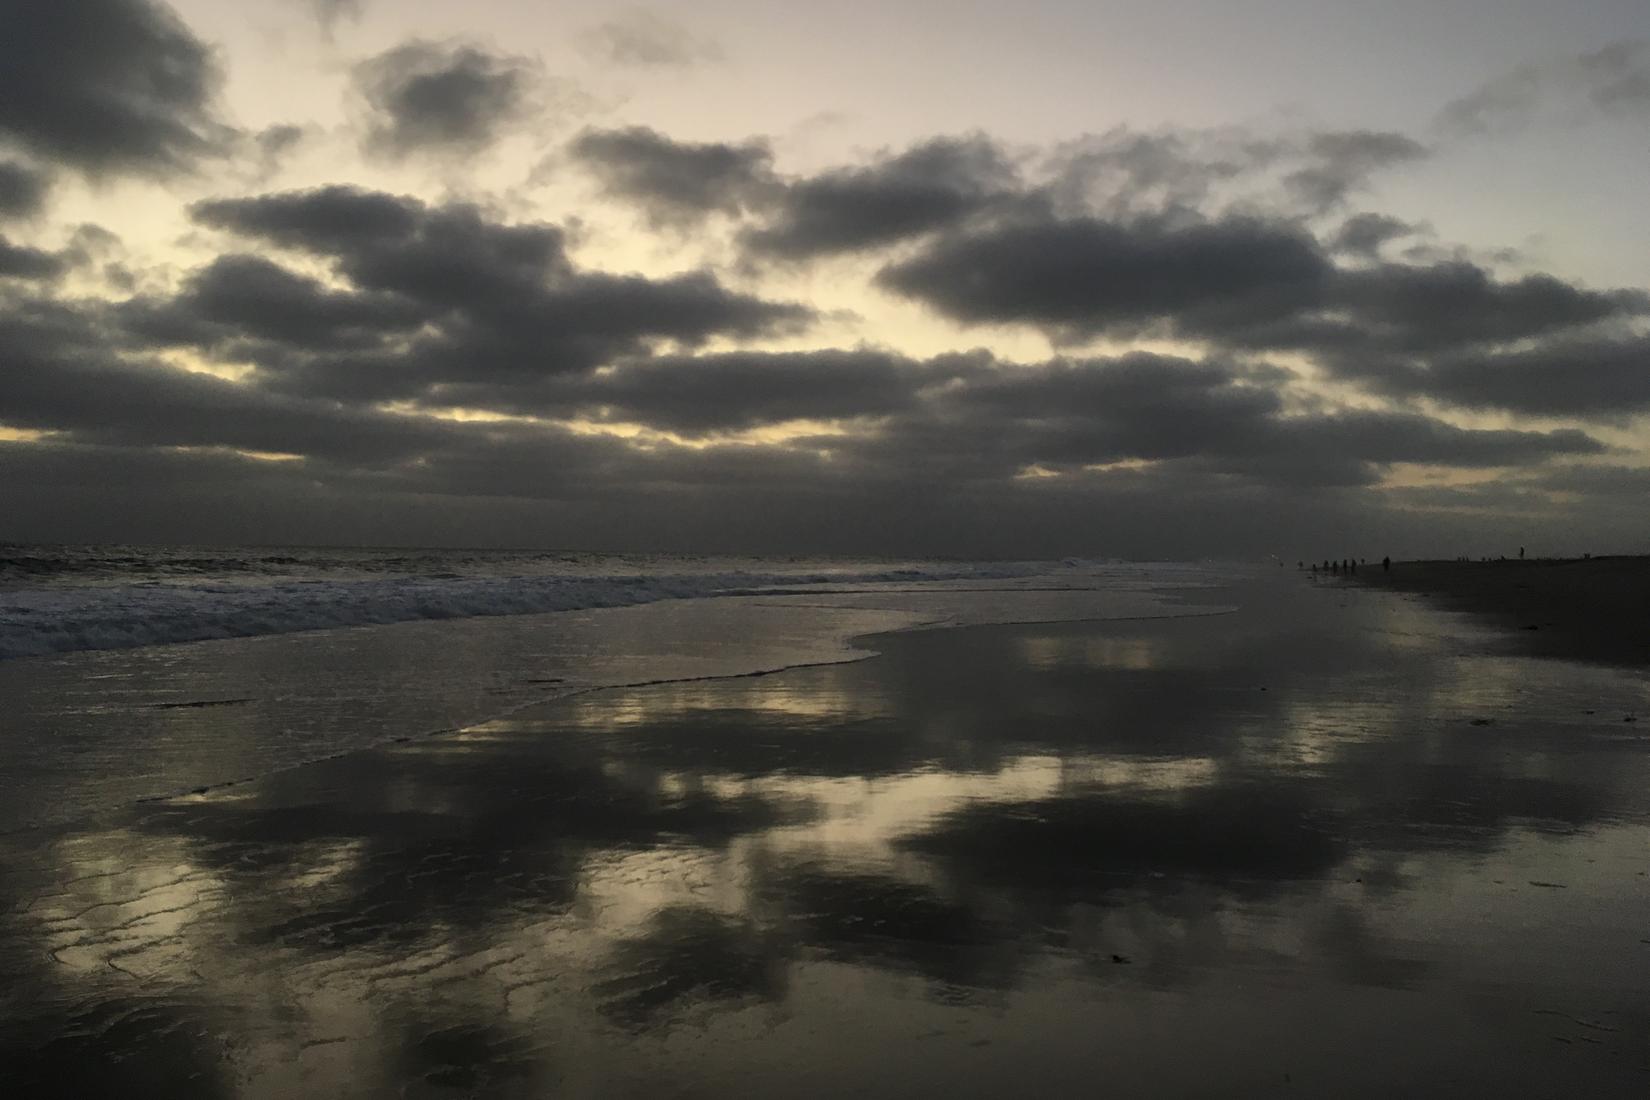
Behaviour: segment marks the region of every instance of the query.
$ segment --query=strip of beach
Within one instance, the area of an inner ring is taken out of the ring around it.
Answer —
[[[1643,585],[1642,562],[1365,568],[1357,585],[1320,583],[1278,569],[1168,599],[1237,609],[1220,615],[905,630],[860,640],[874,657],[787,671],[583,692],[442,735],[374,746],[244,783],[0,836],[0,1074],[22,1096],[270,1097],[1030,1095],[1253,1096],[1643,1096],[1650,1085],[1650,731],[1650,694],[1628,612],[1578,612],[1578,599],[1628,605],[1612,576]]]
[[[1620,556],[1576,559],[1565,559],[1397,562],[1387,571],[1367,565],[1353,579],[1365,585],[1423,595],[1441,606],[1476,613],[1508,631],[1523,632],[1522,642],[1530,651],[1552,657],[1601,662],[1642,668],[1650,667],[1650,556]]]

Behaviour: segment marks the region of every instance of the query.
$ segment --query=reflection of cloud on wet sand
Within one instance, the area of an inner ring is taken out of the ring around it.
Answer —
[[[1035,998],[1233,990],[1258,979],[1273,987],[1454,993],[1460,973],[1495,976],[1538,930],[1581,915],[1595,934],[1580,964],[1591,981],[1645,899],[1642,879],[1602,877],[1628,860],[1618,835],[1643,826],[1650,789],[1640,745],[1575,713],[1566,671],[1532,661],[1440,655],[1413,640],[1388,649],[1382,631],[1306,615],[1259,647],[1238,620],[1008,628],[879,639],[883,659],[771,677],[595,694],[435,741],[388,747],[221,792],[144,807],[105,825],[0,840],[0,961],[15,980],[0,996],[10,1064],[38,1077],[83,1056],[74,1029],[105,1034],[162,1074],[187,1066],[209,1092],[227,1042],[237,1071],[290,1085],[309,1073],[475,1091],[530,1091],[577,1066],[621,1066],[625,1051],[746,1012],[811,1014],[810,991],[829,985],[843,1010],[892,990],[989,1031]],[[1513,905],[1521,917],[1491,942],[1480,933]],[[1615,672],[1588,690],[1638,692]],[[1465,707],[1496,709],[1493,725],[1471,725]],[[1575,891],[1524,886],[1532,880],[1576,883]]]

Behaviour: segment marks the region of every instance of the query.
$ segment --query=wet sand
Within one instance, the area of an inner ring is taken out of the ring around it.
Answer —
[[[1291,575],[1219,595],[1243,610],[1216,618],[969,628],[878,636],[874,660],[760,676],[589,693],[443,737],[372,749],[217,792],[146,805],[99,821],[0,835],[0,1075],[22,1096],[726,1096],[730,1095],[1643,1096],[1650,1085],[1650,731],[1650,687],[1641,671],[1533,656],[1478,620],[1365,586],[1311,585]]]
[[[1545,655],[1650,667],[1650,556],[1581,559],[1469,562],[1397,562],[1389,573],[1367,563],[1351,580],[1371,586],[1423,594],[1439,604],[1484,615],[1506,629],[1525,633],[1521,643],[1530,651]]]

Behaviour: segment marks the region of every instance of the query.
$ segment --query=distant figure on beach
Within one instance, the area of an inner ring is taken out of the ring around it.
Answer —
[[[1522,545],[1519,549],[1519,557],[1520,561],[1525,560],[1525,549]]]
[[[1349,573],[1356,574],[1358,565],[1357,559],[1350,559],[1348,565]]]
[[[1391,560],[1389,556],[1384,556],[1381,563],[1384,572],[1390,572],[1391,564]]]
[[[1314,562],[1310,567],[1312,575],[1316,577],[1319,571],[1318,563]]]

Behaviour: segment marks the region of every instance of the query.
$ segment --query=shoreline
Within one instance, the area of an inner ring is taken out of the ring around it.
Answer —
[[[532,708],[596,691],[694,683],[856,661],[875,655],[874,639],[890,633],[960,627],[952,591],[826,592],[817,604],[788,593],[670,599],[624,607],[347,627],[323,633],[294,633],[0,661],[0,692],[13,698],[13,750],[37,744],[35,778],[59,789],[50,799],[0,775],[1,836],[103,818],[136,805],[242,787],[266,778],[375,748],[451,735]],[[1201,615],[1230,611],[1196,603],[1197,590],[1163,587],[1136,594],[1100,589],[1006,590],[1037,603],[1003,617],[1010,622]],[[117,770],[113,761],[144,734],[193,747],[133,778]],[[83,751],[68,757],[53,755],[62,730],[71,728]],[[89,668],[97,674],[98,699],[79,701]],[[396,669],[443,668],[443,675],[414,681]],[[318,641],[330,655],[322,674],[312,654]],[[293,674],[274,680],[259,670],[291,668]],[[285,728],[303,729],[302,739],[273,732]],[[234,742],[238,757],[221,751]]]
[[[1650,555],[1567,559],[1395,562],[1388,573],[1376,563],[1364,564],[1356,575],[1340,577],[1342,581],[1372,589],[1419,595],[1448,610],[1465,612],[1495,623],[1517,641],[1520,649],[1533,655],[1638,668],[1650,665]]]

